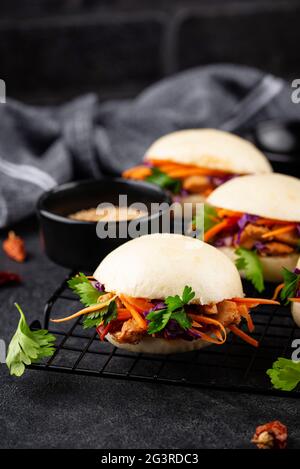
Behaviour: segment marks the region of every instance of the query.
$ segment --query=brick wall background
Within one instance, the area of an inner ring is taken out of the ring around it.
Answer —
[[[30,102],[41,103],[59,102],[85,92],[96,91],[102,98],[132,96],[149,84],[164,76],[186,68],[216,62],[232,62],[256,66],[276,74],[290,78],[300,76],[300,65],[297,48],[300,41],[300,0],[80,0],[0,0],[0,77],[6,81],[8,95]]]

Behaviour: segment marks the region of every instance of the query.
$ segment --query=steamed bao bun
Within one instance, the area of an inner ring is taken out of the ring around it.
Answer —
[[[234,264],[222,253],[215,248],[194,238],[175,234],[153,234],[143,236],[132,240],[122,245],[108,255],[100,264],[94,274],[94,278],[105,285],[106,291],[135,297],[164,300],[168,296],[181,295],[185,285],[191,286],[196,295],[190,303],[201,304],[217,303],[225,299],[244,296],[240,276]],[[116,342],[109,333],[106,338],[115,346],[136,352],[155,353],[177,353],[199,349],[209,344],[202,340],[186,341],[182,339],[169,340],[147,336],[139,344],[121,344]]]
[[[290,222],[300,222],[300,179],[290,176],[274,173],[260,175],[250,175],[237,177],[225,183],[213,191],[207,199],[207,203],[216,207],[250,214],[272,219]],[[260,257],[263,270],[264,277],[267,281],[276,282],[282,281],[282,276],[281,271],[283,267],[293,271],[298,260],[299,253],[293,253],[285,256],[280,256]],[[234,252],[236,248],[226,247],[221,247],[220,250],[234,261],[236,257]]]
[[[188,130],[182,130],[165,135],[154,142],[147,151],[145,155],[145,160],[165,160],[172,161],[179,164],[193,165],[206,168],[215,169],[227,172],[239,174],[266,173],[272,172],[272,168],[266,157],[250,142],[234,134],[216,129],[192,129]]]
[[[295,303],[297,302],[293,303],[292,302],[291,310],[293,318],[298,327],[300,327],[300,303]],[[300,269],[300,257],[297,263],[296,267]]]
[[[215,129],[191,129],[177,131],[166,135],[160,138],[152,144],[146,153],[144,159],[172,161],[179,164],[194,165],[199,167],[213,169],[236,174],[245,174],[268,173],[272,171],[272,168],[266,157],[251,143],[231,133]],[[181,202],[199,203],[205,201],[205,196],[198,194],[190,194],[183,198]]]

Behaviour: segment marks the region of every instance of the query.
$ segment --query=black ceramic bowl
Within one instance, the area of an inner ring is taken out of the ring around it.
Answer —
[[[153,185],[143,182],[126,181],[122,179],[102,178],[103,179],[74,182],[58,186],[42,195],[38,202],[38,214],[40,222],[43,243],[48,257],[59,265],[73,269],[82,269],[88,271],[94,270],[103,258],[111,251],[130,239],[128,234],[123,239],[118,236],[114,238],[108,237],[101,239],[97,236],[96,230],[97,222],[76,221],[67,216],[78,211],[98,206],[101,202],[109,202],[117,206],[119,205],[119,195],[127,195],[129,205],[136,202],[141,202],[146,204],[149,214],[138,219],[141,232],[150,232],[150,223],[153,229],[153,222],[160,227],[154,231],[162,231],[161,224],[161,218],[168,208],[158,210],[151,214],[150,203],[171,203],[169,196],[161,189]],[[118,234],[122,224],[123,231],[128,225],[128,221],[116,223]],[[107,229],[109,222],[101,222],[102,228]]]

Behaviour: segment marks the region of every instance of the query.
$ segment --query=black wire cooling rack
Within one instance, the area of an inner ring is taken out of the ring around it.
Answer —
[[[263,394],[300,396],[300,391],[286,392],[273,389],[266,371],[278,357],[290,358],[293,351],[292,345],[293,339],[300,339],[300,330],[295,327],[288,307],[261,306],[252,311],[252,315],[255,325],[255,331],[252,335],[260,342],[259,348],[254,348],[230,333],[224,346],[210,346],[201,350],[184,354],[164,355],[135,354],[115,348],[110,343],[100,341],[95,330],[83,330],[80,318],[72,323],[64,323],[51,327],[50,318],[61,317],[78,309],[78,300],[68,288],[67,281],[74,273],[72,272],[57,289],[45,305],[43,326],[56,336],[56,350],[52,357],[40,364],[31,364],[30,369],[41,370],[98,377],[179,385]],[[256,296],[247,284],[245,288],[249,296]],[[41,324],[37,320],[32,324],[32,328],[40,328]],[[272,286],[265,296],[270,297]]]

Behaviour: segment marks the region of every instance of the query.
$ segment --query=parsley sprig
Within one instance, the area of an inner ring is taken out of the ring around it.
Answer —
[[[221,221],[214,207],[204,203],[203,209],[198,214],[194,216],[192,222],[192,226],[193,230],[197,230],[197,236],[199,239],[203,239],[204,233],[217,224]]]
[[[147,316],[147,318],[150,322],[148,326],[148,334],[153,334],[163,330],[171,319],[175,320],[180,326],[184,330],[188,329],[191,325],[191,320],[185,311],[184,307],[194,298],[195,294],[191,287],[185,286],[181,298],[179,295],[167,297],[164,302],[167,307],[156,311],[150,312]]]
[[[204,204],[204,232],[208,231],[211,228],[217,224],[221,221],[218,216],[216,209],[214,207],[207,204]]]
[[[236,262],[236,266],[239,270],[243,270],[245,274],[246,279],[251,282],[258,292],[262,292],[265,288],[263,274],[262,265],[256,252],[255,251],[246,249],[246,248],[241,247],[236,249],[235,253],[237,256]]]
[[[267,370],[267,374],[270,378],[272,383],[275,388],[280,390],[289,391],[293,390],[299,384],[300,380],[300,361],[298,362],[293,361],[293,360],[280,357],[273,363],[273,367],[271,369]]]
[[[117,306],[115,301],[112,301],[109,305],[103,308],[99,311],[91,313],[85,316],[83,320],[83,328],[86,329],[97,327],[98,327],[102,322],[104,326],[106,326],[113,320],[117,319]]]
[[[15,304],[20,314],[20,318],[18,327],[9,345],[6,361],[7,366],[10,370],[10,374],[19,377],[24,373],[26,365],[39,361],[43,358],[52,356],[55,349],[54,347],[55,337],[46,330],[42,329],[41,330],[31,331],[28,325],[24,314],[21,308],[18,304]]]
[[[152,170],[152,174],[146,178],[146,181],[150,182],[161,187],[161,188],[170,190],[173,194],[177,194],[180,192],[181,188],[181,181],[177,179],[172,178],[162,171],[155,167],[153,167]]]
[[[79,273],[79,274],[73,277],[68,281],[68,285],[73,292],[79,296],[81,302],[86,306],[90,306],[96,304],[98,299],[100,295],[104,294],[104,292],[101,292],[94,287],[89,280],[83,273]]]
[[[288,298],[291,298],[296,296],[296,294],[298,287],[300,279],[300,274],[295,273],[283,267],[282,272],[282,273],[284,281],[284,287],[281,292],[281,299],[287,303],[288,303]]]
[[[68,282],[69,287],[79,296],[81,302],[86,306],[91,306],[97,304],[98,298],[106,292],[101,292],[93,286],[87,277],[83,273],[79,273],[79,274],[71,278]],[[112,301],[109,305],[101,309],[101,310],[90,313],[84,316],[83,321],[83,328],[86,329],[97,327],[102,323],[106,326],[110,322],[115,319],[117,319],[117,306],[115,301]],[[98,306],[101,308],[101,305]]]

